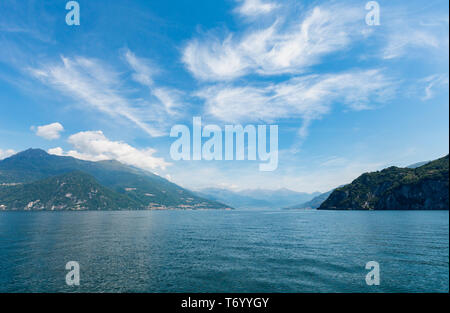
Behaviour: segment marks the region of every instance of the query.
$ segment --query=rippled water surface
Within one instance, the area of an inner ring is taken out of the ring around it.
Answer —
[[[127,211],[123,212],[0,212],[0,292],[210,292],[449,292],[449,211],[387,211],[383,212],[283,211]],[[81,284],[78,288],[65,285],[65,263],[73,260],[79,262],[81,270]],[[373,260],[380,264],[381,282],[380,286],[367,286],[365,263]]]

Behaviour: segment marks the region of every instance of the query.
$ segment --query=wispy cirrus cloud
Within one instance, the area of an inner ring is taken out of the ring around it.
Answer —
[[[277,3],[271,1],[265,0],[238,0],[239,5],[235,10],[235,12],[245,16],[254,16],[262,14],[266,14],[271,12],[279,6]]]
[[[154,75],[159,72],[159,69],[148,60],[144,58],[137,57],[134,53],[129,50],[126,50],[125,54],[125,59],[134,72],[132,76],[135,81],[149,88],[151,95],[157,98],[158,102],[166,112],[168,114],[173,116],[179,113],[177,110],[181,107],[181,99],[182,93],[179,91],[171,88],[158,86],[153,79]]]
[[[369,109],[389,98],[395,91],[395,82],[381,69],[349,70],[332,73],[321,72],[316,74],[310,74],[312,67],[324,63],[328,55],[349,49],[358,39],[363,40],[372,34],[373,28],[366,27],[364,20],[365,12],[363,7],[335,4],[325,4],[313,7],[304,7],[304,12],[295,18],[286,16],[271,15],[274,21],[268,26],[260,28],[249,25],[239,33],[227,33],[223,39],[211,33],[192,39],[185,47],[182,58],[186,67],[203,85],[194,95],[204,100],[204,113],[222,121],[235,122],[278,122],[282,119],[299,118],[303,123],[297,134],[305,138],[312,121],[320,118],[329,112],[333,104],[343,104],[347,108],[353,110]],[[242,1],[235,11],[242,15],[241,9],[270,3],[258,1]],[[268,16],[271,10],[267,9]]]
[[[417,12],[408,12],[406,18],[397,18],[403,12],[392,6],[383,5],[382,27],[369,27],[364,20],[367,13],[363,5],[332,3],[302,5],[300,13],[288,13],[287,6],[293,8],[293,3],[288,1],[282,5],[267,1],[239,1],[234,12],[245,19],[250,16],[261,23],[244,24],[240,31],[231,32],[215,30],[196,36],[185,45],[182,56],[185,66],[201,86],[195,94],[204,101],[204,113],[222,121],[239,122],[259,121],[270,122],[279,122],[283,119],[297,118],[303,122],[297,133],[302,137],[306,137],[312,121],[330,112],[333,106],[340,106],[355,111],[375,108],[393,98],[402,83],[390,68],[371,67],[355,65],[358,61],[381,61],[403,57],[412,49],[425,49],[438,53],[448,51],[448,31],[442,31],[443,25],[448,24],[448,18],[435,19],[435,10],[428,15],[434,23],[429,23],[425,20],[411,20],[417,17]],[[431,97],[435,88],[442,84],[442,79],[435,77],[426,82],[424,99]],[[335,61],[327,64],[329,57],[345,60],[344,51],[355,58],[338,66]],[[424,83],[410,82],[416,88]],[[353,50],[355,46],[365,48]]]
[[[428,100],[432,98],[433,98],[436,89],[442,88],[445,87],[448,91],[449,85],[449,78],[448,74],[436,74],[428,76],[421,80],[425,84],[424,91],[424,95],[421,100]]]
[[[203,98],[205,102],[205,113],[221,120],[230,122],[257,121],[271,122],[275,120],[286,118],[300,118],[306,121],[317,119],[329,112],[333,103],[340,103],[353,110],[370,109],[375,103],[385,101],[396,90],[391,80],[384,75],[381,70],[360,70],[336,74],[318,75],[310,75],[293,78],[278,84],[269,83],[264,85],[258,84],[239,86],[228,84],[206,87],[197,93],[197,96]]]
[[[127,49],[124,54],[124,57],[129,66],[133,69],[134,73],[132,74],[132,78],[137,82],[143,85],[148,87],[152,87],[154,83],[153,77],[159,70],[155,65],[151,64],[149,60],[138,58],[134,53]]]
[[[184,50],[182,59],[190,72],[198,79],[205,81],[217,81],[230,80],[253,73],[261,75],[288,74],[296,74],[304,72],[308,67],[320,63],[322,57],[326,55],[343,49],[349,46],[355,39],[367,36],[367,29],[361,26],[364,15],[359,8],[336,6],[316,7],[308,11],[302,18],[285,21],[278,19],[271,25],[265,28],[254,29],[250,27],[241,34],[229,33],[222,39],[210,34],[200,38],[196,38],[189,41]]]
[[[168,116],[173,116],[177,114],[176,110],[180,105],[181,92],[167,87],[161,87],[154,83],[152,76],[154,72],[143,59],[138,58],[128,49],[125,54],[125,59],[132,71],[132,77],[134,81],[149,88],[151,92],[149,96],[144,98],[132,95],[132,88],[126,88],[122,79],[122,73],[97,59],[78,56],[74,57],[67,57],[61,56],[61,61],[44,64],[40,67],[28,68],[28,72],[43,83],[73,98],[81,105],[87,106],[107,114],[112,117],[127,120],[153,137],[158,137],[166,134]]]
[[[154,127],[147,124],[141,117],[139,113],[140,108],[130,100],[119,92],[123,89],[118,78],[119,74],[106,66],[101,65],[101,61],[82,57],[67,58],[69,57],[61,57],[62,63],[47,64],[37,68],[32,68],[28,71],[35,77],[54,88],[70,95],[82,104],[87,105],[113,117],[123,118],[130,121],[153,137],[164,134]]]
[[[435,12],[422,14],[404,12],[404,8],[401,12],[394,8],[386,13],[384,26],[386,30],[381,33],[384,46],[381,50],[381,57],[386,60],[395,59],[402,57],[416,58],[421,57],[430,58],[430,53],[437,54],[448,55],[449,43],[449,34],[448,30],[449,24],[448,14]]]
[[[395,32],[389,35],[387,45],[383,51],[382,56],[385,59],[392,59],[400,57],[405,55],[410,49],[415,48],[423,48],[421,49],[431,48],[435,50],[440,48],[442,45],[440,38],[431,32],[424,30],[412,29],[400,32]]]
[[[74,134],[69,137],[68,142],[75,148],[66,152],[60,147],[52,148],[47,151],[51,154],[69,156],[84,160],[97,161],[113,159],[123,163],[151,171],[157,169],[165,169],[169,164],[162,158],[154,157],[155,150],[151,148],[145,149],[139,149],[121,141],[114,141],[110,140],[104,135],[102,131],[87,131]]]

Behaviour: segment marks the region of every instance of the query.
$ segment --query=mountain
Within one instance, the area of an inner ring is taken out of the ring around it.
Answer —
[[[227,203],[236,208],[247,209],[270,209],[281,208],[310,200],[319,193],[306,193],[298,192],[287,189],[270,190],[260,189],[250,189],[239,191],[232,191],[227,189],[213,188],[207,188],[199,191],[197,195],[213,200],[225,203]]]
[[[91,175],[76,171],[30,183],[7,186],[0,187],[0,210],[87,210],[91,209],[100,210],[109,210],[136,209],[141,208],[141,204],[131,199],[125,195],[120,194],[100,185]]]
[[[319,192],[308,193],[302,192],[298,192],[284,188],[275,190],[259,189],[250,189],[241,191],[240,194],[267,201],[272,204],[279,208],[310,200],[314,197],[320,194]]]
[[[322,203],[326,200],[335,189],[333,189],[329,191],[318,195],[312,199],[303,203],[299,204],[289,207],[285,208],[286,210],[293,209],[315,209],[319,208]],[[345,185],[342,185],[337,188],[339,188]]]
[[[430,162],[431,161],[421,161],[423,162],[418,162],[410,165],[406,167],[409,168],[416,168],[424,165]]]
[[[239,194],[238,192],[234,192],[226,189],[214,188],[207,188],[197,192],[198,195],[211,200],[227,203],[231,206],[235,208],[245,209],[256,208],[261,208],[263,209],[272,207],[270,203],[266,201]]]
[[[420,210],[449,209],[449,155],[415,168],[406,168],[390,167],[380,171],[370,173],[366,173],[357,178],[350,184],[333,191],[326,201],[323,202],[319,209],[324,210],[346,210],[350,209],[361,210]]]
[[[319,208],[322,203],[326,200],[333,191],[334,189],[327,192],[320,194],[309,201],[307,201],[303,203],[286,208],[287,209],[315,209]]]
[[[29,149],[0,161],[0,184],[26,184],[75,171],[79,171],[90,175],[101,185],[115,192],[126,196],[131,200],[139,204],[141,208],[154,209],[178,208],[185,209],[224,209],[229,207],[221,203],[203,198],[157,175],[114,161],[106,161],[94,162],[81,160],[71,157],[51,155],[40,149]]]

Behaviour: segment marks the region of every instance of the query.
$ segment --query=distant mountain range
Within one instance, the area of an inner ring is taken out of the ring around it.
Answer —
[[[287,189],[270,190],[260,189],[251,189],[239,191],[231,191],[227,189],[215,188],[206,188],[197,192],[198,195],[209,199],[221,202],[226,203],[235,208],[244,209],[275,209],[282,208],[310,200],[321,193],[318,192],[310,193],[298,192]]]
[[[424,165],[430,162],[431,161],[421,161],[423,162],[418,162],[410,165],[406,167],[409,168],[416,168]]]
[[[322,203],[326,200],[333,191],[334,189],[327,192],[320,194],[312,199],[308,201],[289,207],[284,208],[288,210],[291,209],[315,209],[319,208]]]
[[[431,162],[427,162],[423,165],[404,168],[392,167],[387,168],[381,171],[363,174],[356,179],[350,184],[334,190],[326,200],[320,205],[319,209],[325,210],[422,210],[449,209],[449,155]]]
[[[116,161],[107,161],[93,162],[81,160],[71,157],[51,155],[40,149],[29,149],[0,161],[0,210],[106,210],[129,209],[225,209],[230,207],[221,203],[203,198],[155,174],[122,164]]]

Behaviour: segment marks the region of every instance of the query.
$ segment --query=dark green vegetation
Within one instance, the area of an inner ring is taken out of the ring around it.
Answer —
[[[4,160],[0,161],[0,210],[24,210],[28,208],[50,210],[64,209],[68,210],[83,209],[95,210],[112,209],[223,209],[228,207],[220,203],[202,198],[157,175],[113,161],[90,162],[68,157],[51,155],[40,149],[29,149]],[[65,185],[61,187],[61,182],[65,182]],[[72,199],[66,194],[72,194]],[[90,191],[97,190],[96,194]]]
[[[132,200],[126,196],[102,186],[91,176],[82,172],[77,171],[45,179],[30,183],[0,188],[0,194],[1,204],[12,210],[86,210],[90,209],[105,210],[135,209],[141,206],[138,202]]]
[[[318,209],[339,210],[345,210],[349,209],[362,210],[428,210],[449,209],[449,155],[415,168],[406,168],[390,167],[378,172],[366,173],[357,178],[350,184],[334,190],[328,198],[322,204]]]

